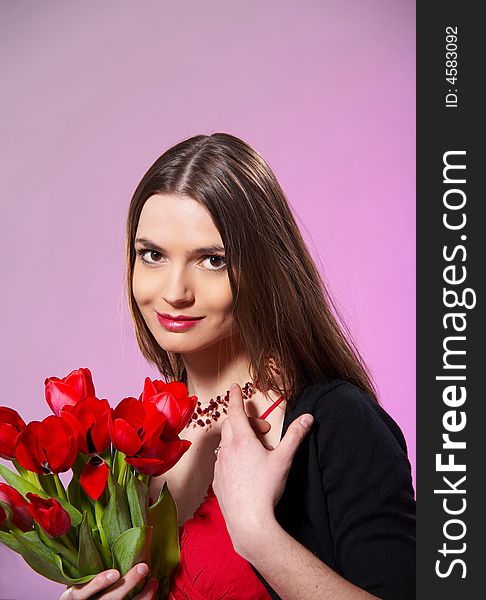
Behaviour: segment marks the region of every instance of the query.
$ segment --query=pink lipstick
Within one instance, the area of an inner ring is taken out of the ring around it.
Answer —
[[[164,328],[169,331],[174,332],[180,332],[185,331],[195,326],[198,322],[205,317],[195,317],[187,315],[176,315],[164,314],[156,313],[159,321]]]

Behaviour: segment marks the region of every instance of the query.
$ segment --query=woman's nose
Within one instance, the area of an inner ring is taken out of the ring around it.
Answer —
[[[175,268],[167,272],[167,278],[165,281],[162,296],[165,301],[169,304],[175,305],[182,304],[186,304],[190,302],[194,299],[194,295],[192,287],[188,278],[182,269],[177,269]]]

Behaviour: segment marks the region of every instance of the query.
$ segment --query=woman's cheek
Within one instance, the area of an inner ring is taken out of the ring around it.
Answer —
[[[156,296],[157,290],[153,278],[147,277],[135,266],[133,278],[133,294],[136,301],[140,308],[152,302]]]

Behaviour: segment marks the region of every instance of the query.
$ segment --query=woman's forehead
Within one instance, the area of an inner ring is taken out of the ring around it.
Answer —
[[[189,243],[191,247],[204,246],[223,245],[220,235],[208,210],[199,202],[189,197],[182,197],[178,195],[165,195],[159,194],[149,197],[143,206],[138,225],[136,237],[148,239],[155,243]]]

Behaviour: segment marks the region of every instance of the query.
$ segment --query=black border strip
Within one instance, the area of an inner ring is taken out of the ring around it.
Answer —
[[[484,68],[480,70],[482,49],[478,3],[441,1],[417,3],[417,458],[417,598],[478,598],[483,594],[482,577],[485,572],[483,541],[486,519],[483,515],[482,482],[486,480],[484,461],[486,438],[485,397],[480,378],[486,367],[483,358],[482,300],[484,296],[483,237],[481,214],[485,196],[479,189],[483,171],[479,135],[484,126],[484,118],[479,109]],[[451,447],[442,447],[448,439]]]

